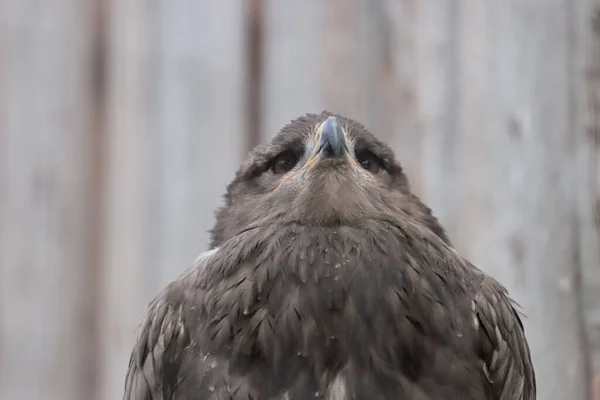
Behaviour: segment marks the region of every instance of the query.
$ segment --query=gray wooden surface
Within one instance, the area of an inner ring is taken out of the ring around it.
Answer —
[[[93,24],[91,2],[74,0],[46,2],[12,0],[0,3],[0,329],[0,399],[84,399],[93,381],[94,367],[94,343],[93,274],[94,187],[92,168],[93,136],[86,133],[92,130],[94,95],[90,82],[92,67],[90,28]],[[36,13],[35,24],[30,18],[33,9]]]
[[[168,282],[176,278],[207,247],[214,209],[221,204],[221,195],[245,155],[244,114],[245,67],[243,42],[244,14],[237,1],[193,1],[123,2],[115,0],[111,5],[110,44],[107,120],[109,124],[105,171],[107,204],[104,291],[102,295],[103,321],[101,339],[103,360],[99,399],[113,399],[122,396],[123,380],[136,330],[146,305]]]
[[[215,208],[257,134],[265,142],[294,117],[327,109],[358,119],[395,149],[416,190],[441,218],[460,253],[504,283],[523,307],[538,378],[539,400],[591,399],[592,374],[600,373],[600,269],[598,143],[600,136],[600,0],[358,0],[247,0],[104,1],[100,0],[0,1],[0,399],[105,400],[121,398],[128,358],[146,303],[206,249]]]
[[[469,12],[461,15],[457,36],[457,53],[459,90],[458,94],[456,136],[452,143],[457,177],[453,184],[454,214],[453,236],[459,249],[467,253],[472,261],[499,279],[508,287],[527,312],[526,326],[539,382],[539,399],[587,398],[589,391],[581,315],[578,249],[576,158],[576,129],[573,118],[573,14],[568,3],[560,0],[484,2],[474,0],[464,2]]]
[[[573,106],[575,130],[577,139],[577,170],[578,200],[577,204],[579,228],[579,243],[582,283],[582,297],[585,315],[587,339],[591,361],[591,368],[595,374],[594,399],[600,399],[600,230],[600,166],[598,159],[600,150],[600,0],[587,0],[576,5],[573,9],[574,22],[573,43],[574,102]]]
[[[113,0],[105,3],[104,32],[105,53],[103,58],[105,75],[104,139],[101,144],[102,159],[101,172],[103,187],[102,195],[101,258],[100,290],[98,294],[99,330],[98,345],[99,369],[97,377],[97,399],[119,399],[122,393],[128,360],[127,349],[135,339],[136,329],[155,287],[156,273],[147,268],[146,263],[151,248],[146,241],[150,226],[146,224],[148,197],[147,188],[152,178],[148,171],[148,130],[151,125],[150,116],[147,106],[148,97],[154,92],[148,76],[149,58],[149,42],[151,30],[150,10],[146,2]]]

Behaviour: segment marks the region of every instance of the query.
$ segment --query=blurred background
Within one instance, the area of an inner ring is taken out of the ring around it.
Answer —
[[[295,116],[327,109],[360,121],[395,149],[417,192],[442,220],[459,251],[507,286],[527,314],[526,327],[538,376],[539,400],[600,399],[600,199],[598,155],[600,147],[600,0],[1,0],[0,5],[0,400],[120,400],[130,352],[147,303],[206,249],[214,211],[241,161],[255,144],[266,141]]]

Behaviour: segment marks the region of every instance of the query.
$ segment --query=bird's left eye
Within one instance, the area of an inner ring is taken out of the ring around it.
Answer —
[[[271,163],[271,168],[270,166],[272,172],[277,175],[284,174],[288,172],[294,168],[298,161],[298,158],[293,151],[284,151],[278,155],[273,159]]]
[[[360,151],[356,153],[356,158],[361,167],[367,171],[373,174],[377,174],[382,167],[382,163],[380,159],[376,155],[369,151]]]

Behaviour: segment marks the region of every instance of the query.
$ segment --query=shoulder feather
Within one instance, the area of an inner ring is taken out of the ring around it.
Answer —
[[[516,309],[517,304],[509,297],[505,288],[493,279],[485,277],[483,281],[480,290],[472,301],[473,323],[478,332],[479,344],[484,372],[492,387],[493,399],[500,400],[534,400],[536,396],[536,381],[529,348],[521,319]]]
[[[125,382],[124,400],[165,400],[170,398],[175,389],[177,382],[165,383],[165,374],[172,374],[177,368],[177,361],[190,341],[188,328],[184,319],[185,291],[183,285],[187,279],[195,279],[190,275],[197,275],[206,265],[207,259],[219,249],[214,249],[201,254],[190,268],[171,284],[149,304],[146,316],[141,326],[130,360]]]

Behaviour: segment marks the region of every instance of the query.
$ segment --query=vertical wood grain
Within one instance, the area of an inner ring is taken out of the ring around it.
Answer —
[[[207,246],[215,209],[222,204],[221,196],[242,160],[247,142],[245,135],[245,95],[244,10],[237,1],[182,1],[172,2],[111,2],[110,9],[112,35],[109,67],[109,139],[107,145],[105,259],[103,334],[103,374],[101,398],[118,398],[122,393],[123,381],[128,359],[146,304],[170,281],[176,278]]]
[[[106,73],[106,132],[103,167],[104,189],[102,214],[103,218],[102,279],[99,283],[102,302],[99,315],[100,345],[98,399],[117,399],[122,397],[126,371],[139,324],[144,314],[146,305],[152,297],[153,272],[147,269],[148,249],[146,237],[149,226],[145,223],[147,218],[147,186],[150,179],[147,166],[148,152],[148,124],[147,97],[151,91],[148,78],[148,11],[147,2],[113,0],[106,3],[107,58]]]
[[[385,52],[389,47],[389,24],[384,10],[385,2],[372,3],[366,0],[334,0],[322,3],[321,38],[318,46],[314,47],[317,52],[316,61],[319,67],[318,83],[325,106],[329,110],[360,121],[374,131],[384,130],[379,123],[382,119],[380,113],[385,112],[384,86],[379,84],[383,75],[382,64],[389,61]]]
[[[594,400],[600,399],[600,222],[600,165],[598,161],[600,153],[600,0],[583,0],[574,4],[574,17],[573,25],[576,30],[574,53],[576,88],[575,119],[578,142],[577,152],[578,160],[578,210],[583,289],[583,299],[587,331],[587,340],[590,347],[591,368],[595,377]]]
[[[391,119],[392,135],[388,141],[396,152],[410,180],[413,191],[422,197],[433,210],[435,215],[442,219],[451,235],[456,222],[449,210],[454,199],[452,182],[455,176],[454,155],[452,150],[456,121],[457,62],[456,57],[456,39],[457,0],[405,0],[399,2],[390,0],[384,13],[390,21],[392,72],[390,81],[385,84],[390,94],[386,100],[388,113]]]
[[[0,308],[0,399],[38,399],[43,398],[71,400],[90,398],[90,376],[94,374],[92,306],[93,238],[94,212],[92,208],[94,143],[92,122],[94,99],[92,76],[93,1],[58,0],[50,2],[20,1],[3,1],[0,6]]]
[[[578,288],[579,269],[576,215],[577,188],[576,137],[572,120],[573,72],[571,53],[573,30],[569,2],[563,0],[484,2],[477,0],[460,0],[459,5],[458,38],[459,82],[456,141],[454,145],[457,173],[453,183],[457,196],[452,212],[457,215],[455,243],[474,263],[500,280],[523,306],[528,317],[525,322],[539,383],[538,397],[542,399],[589,398],[586,362],[582,331],[580,295]]]
[[[262,114],[263,63],[264,59],[263,55],[264,37],[264,9],[263,0],[247,0],[245,3],[245,41],[246,83],[246,119],[247,127],[245,136],[247,137],[246,146],[247,150],[251,150],[261,142]]]
[[[211,1],[183,0],[158,1],[155,17],[156,28],[153,49],[155,60],[151,81],[153,85],[150,104],[153,116],[149,119],[148,138],[151,144],[151,159],[148,165],[152,177],[148,191],[149,208],[148,215],[150,263],[147,267],[157,279],[156,286],[157,290],[176,277],[191,264],[198,254],[206,250],[209,242],[209,231],[214,223],[214,211],[223,204],[222,196],[246,154],[248,137],[246,103],[247,73],[244,7],[236,0]]]
[[[292,0],[263,0],[263,29],[264,35],[263,54],[264,58],[263,63],[262,118],[261,131],[262,143],[278,133],[281,127],[300,115],[310,112],[319,112],[325,107],[319,80],[321,62],[320,55],[324,17],[324,2],[317,0],[296,1]]]
[[[392,115],[398,111],[389,105],[388,99],[394,86],[390,84],[391,68],[391,25],[394,21],[387,14],[387,2],[373,3],[365,0],[335,1],[322,2],[313,0],[301,2],[289,0],[264,0],[264,27],[263,119],[262,131],[264,140],[276,134],[280,128],[291,120],[306,113],[326,110],[344,115],[360,121],[381,137],[391,138],[393,134]]]

